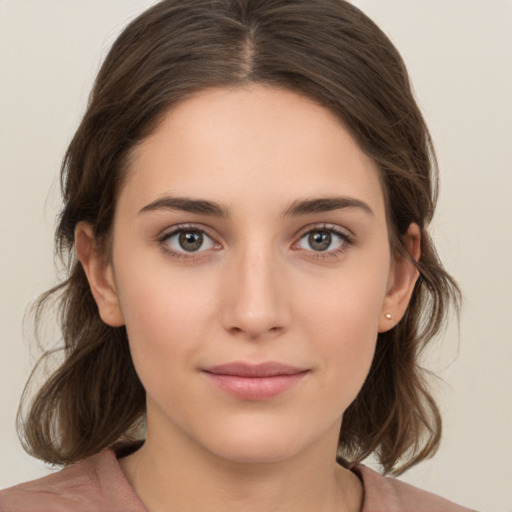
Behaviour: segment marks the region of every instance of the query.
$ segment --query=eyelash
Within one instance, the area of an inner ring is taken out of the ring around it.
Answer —
[[[329,251],[325,251],[303,250],[306,252],[311,253],[311,257],[318,259],[327,259],[336,258],[342,255],[350,246],[354,244],[354,240],[352,236],[329,224],[323,224],[307,227],[300,235],[297,242],[292,245],[292,249],[306,236],[312,233],[319,232],[326,232],[339,237],[342,243],[340,247]],[[158,243],[166,253],[175,259],[192,261],[202,256],[203,250],[187,252],[176,251],[169,246],[168,241],[175,235],[188,231],[201,233],[210,239],[216,246],[221,247],[208,233],[204,228],[191,224],[177,226],[171,231],[163,233],[157,240]],[[293,250],[302,250],[298,248]]]

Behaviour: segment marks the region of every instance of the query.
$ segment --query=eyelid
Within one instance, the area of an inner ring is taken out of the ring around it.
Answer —
[[[321,222],[308,225],[300,229],[297,233],[297,239],[312,231],[319,231],[323,230],[338,233],[342,236],[346,236],[348,238],[353,238],[353,232],[347,228],[331,223]]]

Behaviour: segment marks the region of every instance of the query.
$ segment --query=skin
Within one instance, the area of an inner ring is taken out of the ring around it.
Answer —
[[[392,328],[404,314],[418,274],[409,260],[391,257],[383,195],[375,163],[365,155],[338,119],[325,108],[293,92],[259,85],[206,90],[172,108],[152,135],[136,148],[116,208],[110,257],[106,258],[96,247],[91,226],[82,222],[76,227],[76,250],[86,272],[103,321],[112,326],[126,325],[134,364],[147,394],[147,441],[140,450],[120,461],[126,476],[148,510],[283,511],[355,511],[361,508],[364,491],[356,475],[334,463],[342,416],[364,383],[373,357],[378,333]],[[204,374],[204,368],[236,361],[254,364],[273,361],[305,369],[305,376],[290,389],[268,400],[245,400],[222,391]],[[169,196],[213,201],[225,209],[225,217],[161,206]],[[352,206],[306,213],[290,213],[290,206],[302,201],[337,196],[360,202]],[[174,230],[181,227],[192,236],[205,232],[200,250],[186,252]],[[419,228],[412,224],[404,239],[413,258],[419,258]],[[322,251],[311,235],[327,238],[328,248]]]

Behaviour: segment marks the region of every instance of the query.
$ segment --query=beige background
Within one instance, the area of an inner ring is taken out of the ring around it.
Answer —
[[[440,205],[433,231],[446,266],[458,279],[466,296],[459,335],[454,324],[430,354],[430,367],[440,372],[446,383],[439,391],[446,426],[443,446],[435,458],[410,471],[403,479],[485,512],[512,512],[512,421],[511,390],[512,337],[510,327],[512,312],[512,2],[508,0],[362,0],[355,2],[385,30],[402,53],[408,65],[419,101],[431,128],[438,149],[442,176]],[[0,0],[0,314],[0,488],[47,473],[47,469],[24,454],[15,435],[14,418],[20,393],[34,359],[30,330],[22,334],[22,321],[26,305],[54,282],[52,235],[59,205],[58,178],[59,163],[83,109],[90,86],[102,56],[126,22],[152,2],[145,0]]]

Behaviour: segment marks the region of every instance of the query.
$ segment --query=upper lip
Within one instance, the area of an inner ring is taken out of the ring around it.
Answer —
[[[233,376],[248,377],[265,377],[293,375],[305,372],[307,369],[288,365],[276,362],[269,362],[258,364],[251,364],[243,362],[230,362],[232,363],[223,364],[211,367],[205,368],[204,371],[212,374]]]

